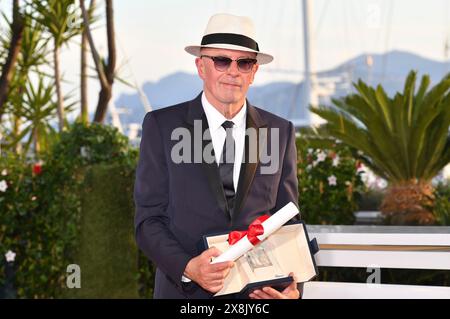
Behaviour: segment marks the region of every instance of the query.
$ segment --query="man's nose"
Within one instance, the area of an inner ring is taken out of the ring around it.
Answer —
[[[232,75],[238,75],[240,71],[239,72],[237,61],[232,61],[229,67],[228,68],[227,72]]]

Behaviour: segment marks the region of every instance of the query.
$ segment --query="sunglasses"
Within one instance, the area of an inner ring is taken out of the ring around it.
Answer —
[[[218,56],[201,55],[201,58],[205,57],[210,59],[213,60],[215,69],[218,71],[222,72],[227,71],[230,66],[233,60],[237,62],[238,70],[243,73],[247,73],[251,71],[254,65],[257,63],[257,59],[251,58],[243,58],[234,60],[228,57]]]

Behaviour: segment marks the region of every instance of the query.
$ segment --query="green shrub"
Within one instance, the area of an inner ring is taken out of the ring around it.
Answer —
[[[16,253],[15,266],[15,284],[18,298],[51,298],[60,296],[65,285],[67,265],[76,263],[77,243],[80,233],[81,193],[84,187],[84,176],[86,168],[94,164],[119,164],[133,172],[137,159],[137,150],[130,147],[127,139],[113,128],[96,124],[85,126],[81,124],[75,124],[68,131],[61,134],[59,141],[48,154],[44,154],[40,173],[33,173],[34,163],[9,155],[0,158],[0,181],[0,186],[6,184],[7,188],[0,193],[0,288],[4,283],[5,253],[10,250]]]
[[[445,183],[441,182],[436,186],[434,194],[435,198],[433,212],[436,217],[437,224],[441,225],[446,226],[450,225],[450,183]]]
[[[39,214],[40,202],[39,182],[40,176],[33,174],[33,165],[28,163],[23,162],[20,158],[10,154],[4,154],[0,159],[0,287],[4,286],[5,280],[4,276],[6,261],[5,255],[9,250],[16,254],[15,261],[15,265],[19,265],[16,276],[18,281],[26,280],[25,276],[28,271],[32,270],[34,275],[29,284],[31,286],[40,285],[36,282],[43,282],[47,280],[45,273],[42,273],[42,268],[47,267],[46,262],[41,259],[41,255],[47,251],[53,252],[49,246],[41,241],[42,232],[35,231],[45,223],[44,218]],[[52,233],[48,234],[51,240]],[[25,292],[21,290],[19,293]]]
[[[309,224],[354,224],[354,219],[353,212],[357,210],[356,200],[364,187],[358,168],[359,162],[354,159],[349,149],[342,147],[335,147],[332,149],[322,149],[314,148],[308,141],[303,138],[297,138],[298,164],[299,194],[299,205],[304,220]]]
[[[101,163],[118,163],[131,165],[135,165],[137,160],[138,152],[135,148],[131,147],[126,136],[122,135],[116,128],[99,124],[93,123],[88,126],[80,123],[75,123],[68,131],[62,133],[60,140],[49,154],[50,161],[64,167],[68,170],[72,170],[75,167],[81,167]]]
[[[359,210],[364,211],[378,211],[380,210],[380,206],[385,192],[381,189],[369,188],[369,187],[362,193],[361,193],[358,199],[357,203]]]
[[[134,238],[133,223],[134,207],[132,199],[132,186],[134,178],[133,170],[126,166],[114,164],[110,165],[102,164],[90,166],[86,171],[85,178],[83,184],[83,189],[80,193],[82,209],[80,224],[80,233],[78,237],[78,247],[74,263],[80,266],[81,274],[81,289],[65,289],[64,297],[89,298],[138,298],[138,258],[137,249]]]

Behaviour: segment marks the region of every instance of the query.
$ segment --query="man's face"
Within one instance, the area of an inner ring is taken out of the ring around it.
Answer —
[[[249,87],[253,80],[258,68],[257,63],[253,66],[250,72],[244,73],[239,70],[236,61],[233,61],[226,71],[220,71],[216,70],[213,60],[206,57],[196,59],[196,64],[199,75],[204,82],[204,91],[210,103],[216,106],[221,106],[229,104],[243,104]],[[256,54],[251,52],[223,49],[206,48],[201,50],[201,54],[216,57],[227,57],[233,60],[245,58],[256,58]]]

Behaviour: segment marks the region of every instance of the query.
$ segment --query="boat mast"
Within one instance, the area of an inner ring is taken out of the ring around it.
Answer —
[[[311,105],[318,106],[318,97],[316,93],[316,77],[313,71],[312,71],[315,66],[314,63],[313,55],[311,54],[313,46],[313,40],[311,36],[312,4],[312,0],[302,0],[304,44],[304,85],[302,99],[301,98],[302,103],[301,107],[305,107],[306,111],[305,117],[306,121],[309,125],[317,125],[324,122],[321,118],[309,111],[309,106]]]

